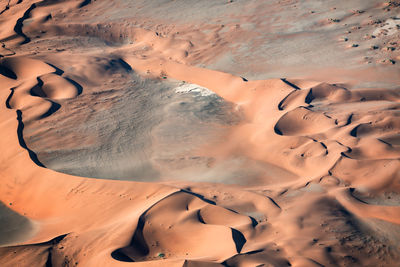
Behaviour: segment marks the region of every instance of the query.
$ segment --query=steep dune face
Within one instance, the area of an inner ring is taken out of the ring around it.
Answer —
[[[400,8],[396,1],[381,4],[374,1],[328,1],[323,5],[317,1],[10,1],[0,4],[0,124],[1,130],[0,179],[0,266],[7,266],[390,266],[395,266],[399,263],[400,225],[400,141],[398,54],[399,32],[394,15]]]

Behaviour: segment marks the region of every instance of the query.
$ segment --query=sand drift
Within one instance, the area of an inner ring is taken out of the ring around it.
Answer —
[[[351,3],[306,1],[10,1],[0,3],[0,125],[1,129],[0,152],[0,266],[396,266],[400,259],[400,117],[399,56],[400,32],[396,25],[400,4],[395,1],[355,1]]]

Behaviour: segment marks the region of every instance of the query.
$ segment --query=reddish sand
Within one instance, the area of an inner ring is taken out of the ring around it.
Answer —
[[[340,1],[328,1],[324,6],[316,1],[23,1],[12,0],[0,2],[0,103],[0,165],[0,266],[361,266],[397,266],[400,261],[400,89],[399,84],[400,38],[398,1],[356,1],[341,5]]]

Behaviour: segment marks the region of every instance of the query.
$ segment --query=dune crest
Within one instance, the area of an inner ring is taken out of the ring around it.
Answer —
[[[0,201],[0,266],[9,266],[387,266],[395,266],[399,262],[400,222],[400,129],[399,114],[400,91],[397,78],[398,30],[389,19],[400,7],[394,0],[386,5],[373,5],[367,1],[356,1],[357,9],[331,0],[325,5],[295,1],[167,1],[162,3],[155,1],[11,1],[0,4],[0,124],[2,135],[0,139]],[[371,42],[375,42],[363,59],[373,65],[360,65],[361,56]],[[342,44],[350,39],[361,41],[350,46]],[[373,19],[383,16],[388,25]],[[298,53],[287,52],[298,44]],[[327,32],[326,38],[320,38],[319,32]],[[194,7],[202,12],[189,13]]]

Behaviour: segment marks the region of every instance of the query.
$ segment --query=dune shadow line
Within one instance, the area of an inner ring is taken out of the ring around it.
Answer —
[[[293,88],[297,90],[301,90],[301,88],[300,88],[296,85],[290,82],[285,78],[281,78],[281,82],[282,81]]]
[[[10,102],[14,93],[15,88],[11,88],[11,90],[10,88],[11,92],[6,100],[6,106],[8,109],[12,109],[11,104],[10,106]]]
[[[10,6],[9,7],[10,3],[10,0],[9,0],[6,6],[5,7],[1,12],[0,10],[0,15],[2,15],[5,11],[9,10]]]
[[[18,140],[21,147],[27,150],[30,157],[33,162],[37,165],[41,167],[45,167],[40,161],[37,156],[35,152],[28,148],[25,141],[23,137],[23,134],[24,124],[22,120],[22,112],[19,110],[16,111],[17,115],[17,119],[18,123],[17,132]]]
[[[60,76],[65,73],[64,72],[64,71],[56,66],[48,62],[45,63],[47,64],[55,69],[55,72],[54,73]]]
[[[79,6],[79,8],[81,8],[91,3],[91,0],[84,0]]]
[[[51,105],[51,106],[45,113],[40,116],[40,120],[41,119],[48,117],[54,113],[61,108],[61,105],[53,101],[50,101]]]
[[[14,25],[14,30],[16,34],[24,38],[24,41],[21,42],[21,44],[25,44],[30,42],[31,39],[26,35],[22,31],[24,19],[25,20],[30,17],[30,13],[35,7],[36,9],[36,4],[32,4],[25,12],[22,17],[18,19],[15,26]]]
[[[16,80],[17,78],[16,74],[11,70],[8,68],[4,66],[1,66],[0,64],[0,74],[6,77],[11,79]]]
[[[246,239],[243,234],[239,231],[233,228],[231,228],[232,232],[232,238],[234,242],[236,247],[237,253],[240,253],[243,247],[247,240]]]
[[[45,265],[45,267],[53,267],[52,255],[53,253],[53,247],[61,242],[68,234],[65,234],[58,236],[47,242],[43,243],[44,244],[52,245],[48,248],[48,254],[47,259]]]
[[[122,67],[122,68],[126,70],[126,72],[130,72],[133,71],[132,67],[125,61],[124,60],[120,58],[119,60],[118,58],[118,61]]]
[[[83,90],[83,88],[80,84],[68,77],[64,77],[66,80],[75,86],[77,90],[77,94],[79,95],[82,94]]]
[[[23,137],[23,134],[24,124],[22,120],[22,114],[21,110],[16,110],[18,124],[17,131],[17,135],[19,143],[20,146],[26,150],[27,150],[30,157],[33,162],[37,165],[45,168],[44,164],[40,162],[35,152],[28,148],[25,141]],[[12,109],[11,104],[10,106],[10,101],[14,93],[15,88],[11,88],[11,92],[7,99],[5,104],[8,109]]]

